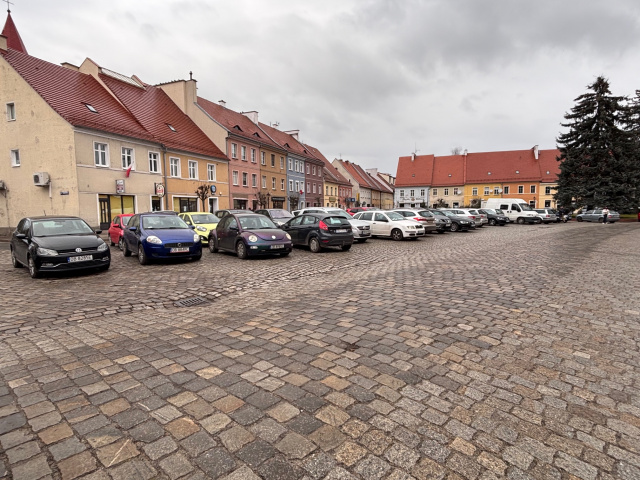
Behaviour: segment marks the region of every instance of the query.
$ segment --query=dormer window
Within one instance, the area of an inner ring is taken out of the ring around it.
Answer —
[[[167,124],[168,128],[173,132],[177,132],[177,131],[171,124]]]
[[[235,125],[233,128],[236,130],[243,132],[242,131],[242,130],[240,126],[239,125]]]
[[[261,138],[258,132],[255,132],[253,135],[259,138]]]
[[[288,148],[290,148],[289,144],[287,143],[285,143],[284,146]]]
[[[86,103],[84,104],[89,111],[96,114],[99,112],[91,105]]]
[[[7,103],[6,106],[7,121],[15,121],[16,119],[16,115],[15,104],[13,103]]]

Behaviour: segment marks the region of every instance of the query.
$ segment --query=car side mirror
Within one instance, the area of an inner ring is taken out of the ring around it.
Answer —
[[[232,231],[238,231],[238,227],[229,227],[229,230]]]
[[[94,232],[98,235],[102,233],[102,230],[97,230]]]
[[[189,228],[193,230],[195,230],[196,226],[195,228],[195,225],[193,225],[189,224]]]
[[[137,229],[137,227],[129,227],[129,229],[130,231],[135,232]]]
[[[18,233],[14,236],[18,239],[23,239],[28,238],[26,237],[28,236],[23,233]]]
[[[122,225],[117,224],[114,224],[113,227],[119,229],[123,228],[120,226]]]

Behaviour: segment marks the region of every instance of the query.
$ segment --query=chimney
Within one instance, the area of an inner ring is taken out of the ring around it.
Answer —
[[[299,141],[299,130],[292,130],[291,131],[287,131],[283,132],[286,133],[290,135],[295,138],[295,139]]]
[[[249,118],[253,123],[257,125],[258,123],[258,112],[256,111],[249,111],[247,112],[242,112],[242,114]]]
[[[538,160],[539,158],[539,147],[538,145],[534,145],[533,150],[535,160]]]
[[[466,159],[467,155],[468,152],[466,148],[463,150],[463,155]]]
[[[226,107],[226,102],[223,100],[219,100],[218,104],[223,107]]]
[[[64,62],[60,65],[66,68],[71,70],[78,71],[80,70],[79,67],[68,62]]]
[[[7,51],[7,37],[3,35],[0,35],[0,51]]]
[[[414,153],[416,152],[412,153],[411,161],[413,162],[414,161],[416,157],[416,153]]]

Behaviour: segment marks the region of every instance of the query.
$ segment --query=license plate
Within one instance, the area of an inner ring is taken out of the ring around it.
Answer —
[[[82,256],[68,257],[68,261],[69,263],[85,261],[89,261],[93,260],[93,259],[92,255],[80,255]]]
[[[271,244],[270,249],[282,249],[286,246],[282,245],[278,244],[279,245],[272,245]]]
[[[189,252],[189,248],[187,247],[182,247],[180,248],[171,248],[170,253],[185,253]]]
[[[336,233],[345,233],[348,231],[345,229],[336,229]]]

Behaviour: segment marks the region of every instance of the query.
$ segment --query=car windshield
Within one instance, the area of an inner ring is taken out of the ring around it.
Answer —
[[[468,210],[470,214],[477,215],[479,214],[479,212],[475,210]]]
[[[441,211],[440,213],[443,215],[450,217],[452,217],[457,216],[453,213],[448,211]]]
[[[218,223],[219,221],[218,217],[212,214],[192,214],[191,217],[193,223],[198,224],[205,224]]]
[[[293,217],[293,216],[289,211],[285,210],[271,210],[270,213],[272,218],[284,219],[288,219]]]
[[[253,216],[243,216],[238,219],[243,230],[271,229],[276,229],[278,228],[268,217],[260,215]]]
[[[329,210],[326,212],[332,215],[337,216],[339,216],[347,219],[351,219],[354,217],[352,217],[346,212],[342,210]]]
[[[386,212],[386,214],[389,218],[391,220],[395,220],[393,221],[399,220],[403,220],[406,218],[400,214],[396,212]]]
[[[419,211],[418,214],[424,217],[433,217],[433,214],[431,212],[427,211]]]
[[[500,209],[495,209],[494,212],[496,214],[502,215],[505,213]]]
[[[131,216],[126,216],[128,217],[121,217],[121,222],[123,226],[126,226],[131,218]]]
[[[39,220],[34,222],[32,226],[32,234],[36,237],[69,235],[88,234],[95,234],[95,232],[83,219],[52,219],[50,220]]]
[[[524,203],[520,203],[517,205],[519,205],[522,211],[532,211],[533,209],[528,204]]]
[[[143,229],[182,229],[189,228],[187,224],[180,218],[176,215],[150,215],[148,216],[142,216],[141,220]]]

